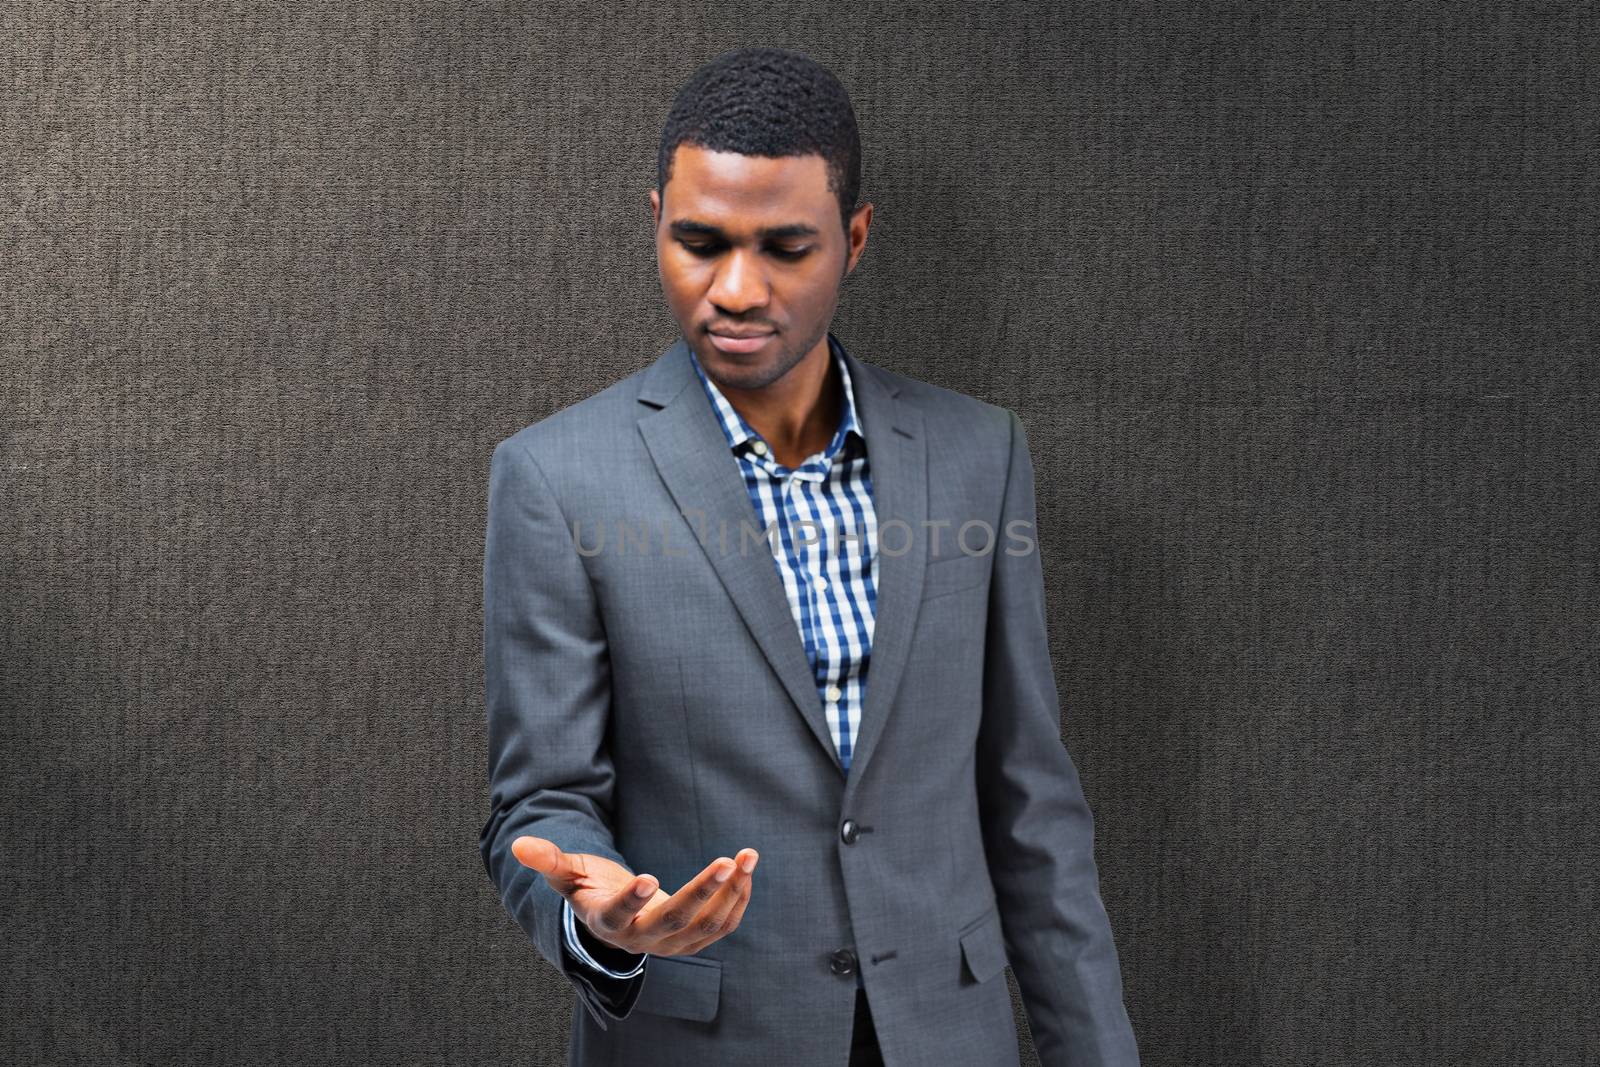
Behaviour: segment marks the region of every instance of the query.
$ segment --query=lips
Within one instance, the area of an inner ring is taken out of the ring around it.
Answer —
[[[715,330],[711,330],[710,332],[722,337],[738,339],[745,339],[766,336],[773,332],[772,330],[749,331]]]
[[[748,353],[757,350],[775,335],[775,331],[728,333],[717,331],[709,331],[712,344],[721,351],[733,353]]]

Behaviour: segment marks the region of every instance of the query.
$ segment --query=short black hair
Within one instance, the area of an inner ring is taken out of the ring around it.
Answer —
[[[722,53],[697,69],[680,89],[664,123],[658,151],[657,191],[663,198],[676,146],[687,142],[709,150],[768,157],[820,154],[826,162],[829,188],[838,198],[843,228],[847,233],[859,193],[861,158],[859,134],[854,111],[846,89],[829,70],[803,54],[782,47],[742,47]]]

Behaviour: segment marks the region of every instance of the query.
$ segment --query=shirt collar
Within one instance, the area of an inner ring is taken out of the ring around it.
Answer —
[[[761,437],[732,406],[725,396],[704,372],[691,346],[689,352],[690,361],[718,417],[719,424],[731,449],[738,452],[747,441],[761,441]],[[839,372],[844,398],[843,410],[839,425],[824,453],[824,460],[830,464],[851,433],[864,445],[865,438],[856,414],[852,382],[842,346],[830,331],[827,336],[830,352]],[[772,456],[769,448],[766,456]]]

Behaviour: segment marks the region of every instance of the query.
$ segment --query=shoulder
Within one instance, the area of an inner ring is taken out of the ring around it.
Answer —
[[[899,390],[899,399],[910,404],[923,414],[926,431],[932,441],[955,442],[986,449],[995,448],[1009,453],[1016,415],[1009,409],[954,390],[870,364],[865,364],[866,372],[876,374],[880,381]]]
[[[627,440],[638,414],[637,398],[646,368],[639,370],[591,395],[561,408],[505,437],[495,445],[495,454],[509,453],[513,457],[527,456],[549,471],[602,462],[618,442]]]

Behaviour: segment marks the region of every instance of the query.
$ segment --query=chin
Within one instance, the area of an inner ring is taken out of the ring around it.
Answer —
[[[767,384],[772,368],[772,360],[766,357],[754,362],[744,360],[740,356],[713,350],[710,365],[719,372],[719,376],[726,379],[735,387],[750,388]]]
[[[775,357],[775,353],[760,351],[749,353],[726,352],[717,347],[706,334],[696,352],[701,355],[703,362],[713,362],[721,366],[729,367],[750,368],[773,362]]]

